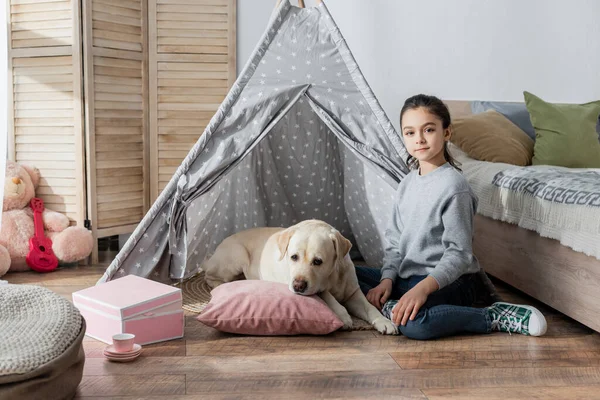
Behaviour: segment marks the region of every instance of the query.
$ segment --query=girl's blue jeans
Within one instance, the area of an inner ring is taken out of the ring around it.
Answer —
[[[405,326],[399,325],[398,327],[401,333],[409,338],[423,340],[445,337],[462,333],[491,333],[491,320],[486,309],[469,307],[475,302],[476,286],[476,279],[475,274],[467,274],[462,276],[454,282],[437,291],[430,294],[426,302],[420,309],[415,319],[407,322]],[[390,297],[382,309],[382,314],[391,319],[391,310],[402,296],[428,275],[421,275],[405,279],[397,278]],[[381,278],[380,269],[360,266],[355,266],[361,291],[366,295],[369,290],[379,285]]]

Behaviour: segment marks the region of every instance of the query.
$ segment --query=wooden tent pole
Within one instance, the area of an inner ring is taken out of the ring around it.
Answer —
[[[305,4],[304,0],[298,0],[298,4],[300,8],[305,8]],[[275,9],[277,9],[279,6],[281,2],[281,0],[277,0],[276,3]],[[316,4],[319,5],[324,1],[322,0],[316,0]]]

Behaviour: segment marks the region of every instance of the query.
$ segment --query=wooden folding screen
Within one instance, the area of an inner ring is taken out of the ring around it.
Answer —
[[[9,92],[9,159],[38,166],[43,176],[38,191],[48,208],[65,213],[76,224],[90,227],[96,238],[132,232],[201,134],[225,97],[236,77],[236,0],[80,0],[9,0],[9,71],[12,88]],[[97,246],[92,260],[97,262]]]
[[[149,0],[149,47],[150,159],[150,197],[153,202],[168,182],[183,159],[197,140],[227,94],[236,77],[236,0]]]
[[[86,0],[83,5],[85,88],[87,169],[88,212],[94,237],[103,237],[132,232],[149,207],[147,152],[148,141],[147,132],[147,89],[147,17],[146,2],[141,0]]]
[[[86,194],[84,190],[84,150],[83,129],[80,18],[81,11],[78,1],[10,0],[7,5],[8,27],[8,70],[9,74],[8,113],[9,121],[8,144],[8,158],[17,162],[31,164],[39,167],[42,178],[36,193],[44,200],[46,207],[66,214],[74,224],[84,226],[86,218]]]

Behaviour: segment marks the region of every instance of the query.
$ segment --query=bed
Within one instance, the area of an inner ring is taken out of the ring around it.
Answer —
[[[479,161],[472,158],[452,144],[451,152],[460,163],[464,173],[480,200],[475,222],[474,252],[486,272],[591,328],[600,332],[600,234],[600,208],[596,203],[600,201],[598,196],[588,200],[592,202],[580,207],[557,205],[552,210],[553,223],[542,223],[539,219],[540,203],[547,208],[553,203],[544,200],[545,192],[532,202],[525,201],[509,191],[519,187],[519,180],[526,179],[531,172],[537,172],[529,180],[558,177],[562,186],[581,184],[581,180],[590,185],[600,187],[600,169],[574,169],[558,167],[518,167],[508,164]],[[471,115],[470,101],[447,101],[453,119]]]

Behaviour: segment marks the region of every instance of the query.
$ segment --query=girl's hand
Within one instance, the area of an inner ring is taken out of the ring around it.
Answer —
[[[419,310],[427,300],[429,294],[438,289],[439,287],[436,280],[430,276],[429,276],[404,294],[392,310],[392,322],[396,325],[406,325],[408,320],[414,320]]]
[[[391,279],[383,279],[379,285],[369,291],[366,296],[368,301],[378,309],[380,310],[391,294],[393,285]]]
[[[427,300],[428,294],[425,290],[421,289],[417,286],[416,286],[404,294],[392,310],[392,322],[396,325],[405,325],[409,319],[414,320],[420,308]]]

